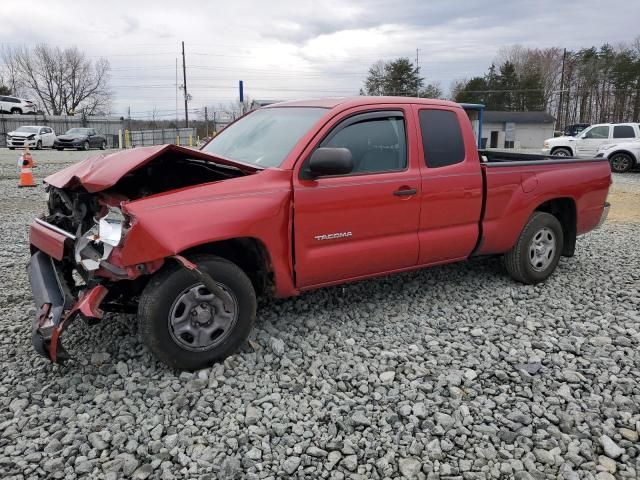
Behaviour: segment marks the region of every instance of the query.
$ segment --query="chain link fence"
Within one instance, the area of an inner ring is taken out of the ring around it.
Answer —
[[[170,143],[185,146],[195,146],[197,141],[195,128],[175,128],[171,129],[136,130],[129,131],[129,146],[136,147],[166,144]],[[127,142],[125,138],[125,146]]]
[[[105,117],[91,116],[85,117],[80,115],[66,116],[68,115],[57,116],[44,114],[26,115],[22,115],[0,114],[0,147],[6,147],[6,134],[11,132],[22,126],[46,126],[52,128],[57,135],[62,135],[71,128],[80,127],[93,128],[107,139],[107,146],[110,148],[118,148],[118,131],[124,129],[124,122],[122,118],[116,117]]]
[[[107,144],[107,148],[125,148],[147,146],[172,143],[184,146],[197,146],[196,128],[182,128],[139,130],[126,131],[126,119],[119,117],[100,117],[94,116],[84,117],[79,115],[69,116],[58,116],[42,114],[30,115],[22,115],[0,114],[0,147],[7,147],[6,138],[7,134],[22,126],[46,126],[52,128],[56,135],[62,135],[71,128],[78,127],[92,128],[105,137]]]

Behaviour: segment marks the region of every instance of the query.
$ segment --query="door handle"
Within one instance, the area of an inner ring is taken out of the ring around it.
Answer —
[[[417,193],[417,189],[413,188],[402,188],[400,189],[395,191],[392,193],[396,196],[411,196],[416,194]]]

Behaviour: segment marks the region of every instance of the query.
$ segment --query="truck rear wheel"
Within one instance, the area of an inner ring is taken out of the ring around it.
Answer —
[[[527,284],[535,284],[543,281],[553,273],[559,261],[563,247],[564,240],[562,227],[556,216],[543,212],[534,212],[522,231],[516,245],[504,255],[505,266],[511,277],[520,282]]]
[[[138,309],[138,317],[143,340],[151,351],[164,363],[177,369],[194,370],[206,367],[234,353],[247,338],[254,324],[256,315],[256,296],[251,281],[239,267],[223,258],[212,256],[199,256],[192,259],[202,271],[210,275],[225,294],[225,299],[219,298],[208,291],[204,285],[186,269],[177,264],[156,274],[148,283],[141,296]],[[226,299],[228,308],[223,305]]]

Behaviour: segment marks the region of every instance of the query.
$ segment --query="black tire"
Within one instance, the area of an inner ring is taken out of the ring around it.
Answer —
[[[571,157],[572,155],[571,149],[560,147],[552,150],[551,155],[556,156],[567,157]]]
[[[90,149],[90,145],[89,141],[85,141],[82,148],[84,151],[88,151]]]
[[[15,147],[7,147],[11,150],[15,150]]]
[[[36,146],[36,150],[42,150],[42,142],[39,140],[38,139]]]
[[[195,288],[200,283],[194,275],[176,262],[154,275],[146,286],[140,298],[138,310],[138,319],[143,340],[150,350],[164,363],[177,369],[192,370],[201,369],[225,358],[236,351],[246,340],[254,325],[257,305],[256,296],[252,283],[245,273],[235,264],[225,259],[209,255],[202,255],[189,258],[203,271],[207,273],[223,288],[234,296],[237,313],[235,321],[218,344],[198,351],[191,350],[180,344],[173,330],[170,319],[176,303],[187,290]]]
[[[610,156],[609,160],[610,162],[612,172],[619,173],[625,173],[629,171],[633,168],[634,164],[634,159],[630,155],[620,152],[622,153],[616,153]]]
[[[102,150],[106,150],[106,141],[102,141],[100,148]]]
[[[56,150],[61,151],[64,149],[61,147],[56,147]]]
[[[504,263],[507,271],[512,278],[524,284],[534,284],[542,282],[550,276],[556,268],[562,253],[564,241],[562,226],[556,217],[544,212],[534,212],[522,231],[514,247],[504,255]],[[532,256],[532,249],[535,249],[534,243],[538,233],[552,231],[555,245],[552,254],[548,259],[549,264],[543,263],[538,267],[534,266]]]
[[[22,110],[19,108],[12,108],[11,110],[11,114],[22,114]]]

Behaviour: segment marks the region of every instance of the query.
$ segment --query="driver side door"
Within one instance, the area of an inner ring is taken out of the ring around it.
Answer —
[[[419,247],[418,230],[420,207],[420,169],[417,163],[416,132],[409,110],[397,107],[392,110],[363,111],[344,115],[329,127],[325,127],[322,139],[306,155],[307,162],[314,148],[325,147],[347,148],[351,152],[354,168],[349,174],[307,178],[303,173],[306,161],[294,176],[294,252],[296,285],[303,289],[408,268],[417,265]]]

